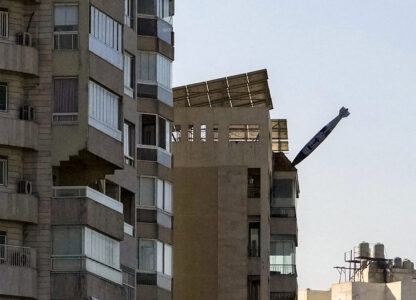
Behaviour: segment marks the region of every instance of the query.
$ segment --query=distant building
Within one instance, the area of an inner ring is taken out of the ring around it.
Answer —
[[[285,120],[271,120],[269,112],[273,107],[267,82],[268,76],[265,70],[179,87],[174,89],[174,122],[172,150],[174,158],[174,176],[175,180],[174,197],[174,241],[175,245],[173,290],[175,300],[205,300],[222,299],[227,300],[296,299],[297,281],[295,251],[297,244],[296,200],[298,193],[297,171],[281,151],[287,148],[287,126]]]
[[[370,257],[370,249],[368,243],[363,242],[353,251],[349,252],[346,261],[349,267],[337,267],[340,272],[341,278],[346,278],[348,282],[334,284],[329,291],[316,291],[308,289],[304,290],[298,292],[298,300],[398,300],[412,300],[416,299],[416,273],[414,269],[414,264],[408,259],[403,260],[400,258],[390,259],[386,259],[384,255],[384,244],[374,244],[373,253]]]

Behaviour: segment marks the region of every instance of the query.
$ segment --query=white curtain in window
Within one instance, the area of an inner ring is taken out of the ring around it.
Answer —
[[[163,210],[164,208],[164,184],[163,180],[159,179],[157,181],[157,206],[158,208]]]
[[[57,5],[56,7],[55,5],[54,18],[55,26],[73,25],[77,25],[78,23],[78,6],[76,5]]]
[[[170,89],[172,86],[172,68],[171,70],[172,65],[172,61],[168,59],[161,55],[157,55],[157,82],[166,88]]]
[[[90,80],[89,87],[89,116],[111,128],[118,130],[119,126],[119,97],[95,83]]]
[[[155,178],[151,177],[140,177],[140,192],[139,197],[140,205],[154,207],[155,205]]]
[[[132,72],[131,68],[132,60],[132,56],[128,54],[124,54],[124,86],[130,88],[131,88],[131,72]]]
[[[155,249],[154,244],[156,243],[152,240],[139,239],[139,269],[142,271],[155,271]]]
[[[119,242],[110,238],[87,227],[84,227],[84,252],[86,256],[111,267],[118,269],[120,268],[120,246]]]
[[[162,273],[163,273],[163,265],[164,261],[163,252],[163,243],[159,241],[157,241],[157,272]]]
[[[172,276],[172,248],[170,245],[166,244],[164,244],[164,274],[169,275],[167,276]]]
[[[164,210],[171,213],[172,211],[172,184],[169,182],[165,181],[165,193],[164,206]]]

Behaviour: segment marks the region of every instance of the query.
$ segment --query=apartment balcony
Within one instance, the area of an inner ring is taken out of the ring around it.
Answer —
[[[32,121],[28,121],[17,119],[4,118],[0,118],[0,144],[9,146],[16,147],[33,150],[38,150],[38,125]]]
[[[156,163],[168,168],[171,168],[172,164],[172,155],[166,151],[160,148],[153,147],[139,146],[137,149],[137,160],[139,161],[143,161],[147,162]]]
[[[38,66],[39,62],[39,54],[38,50],[32,47],[24,46],[16,44],[0,43],[0,53],[2,53],[2,57],[0,60],[0,70],[4,71],[8,71],[21,73],[25,75],[34,76],[38,76],[39,74]]]
[[[296,217],[278,217],[272,216],[270,219],[270,234],[273,235],[291,235],[295,236],[296,245],[297,245],[298,233],[297,221]],[[286,211],[286,216],[292,214],[289,209],[289,211]]]
[[[7,193],[0,193],[0,219],[3,220],[22,222],[37,224],[38,220],[38,198],[32,195],[27,194]]]
[[[87,225],[97,230],[118,240],[123,240],[125,231],[125,225],[123,215],[123,204],[89,187],[65,186],[53,187],[52,212],[52,225]]]
[[[0,296],[23,298],[37,299],[37,282],[36,259],[36,253],[35,249],[26,247],[6,245],[0,245],[0,272],[1,276],[0,285]]]
[[[141,36],[139,35],[137,39],[137,50],[144,51],[158,52],[159,53],[167,57],[172,60],[174,60],[174,48],[172,45],[157,37],[149,36]]]
[[[270,289],[271,293],[278,293],[285,294],[296,293],[297,289],[297,276],[296,265],[276,264],[270,264]]]

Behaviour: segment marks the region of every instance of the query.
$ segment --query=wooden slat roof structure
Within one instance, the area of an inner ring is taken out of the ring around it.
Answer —
[[[273,110],[273,105],[268,84],[268,78],[267,69],[216,79],[209,81],[203,82],[177,87],[173,89],[174,107],[227,107],[267,107]]]

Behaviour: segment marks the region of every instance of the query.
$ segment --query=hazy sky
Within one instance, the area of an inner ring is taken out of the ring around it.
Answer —
[[[293,159],[308,140],[338,113],[340,106],[347,106],[351,113],[315,152],[298,166],[301,193],[298,206],[299,246],[297,250],[297,261],[299,288],[327,289],[338,280],[338,273],[332,266],[343,265],[343,253],[362,241],[385,243],[388,257],[400,256],[416,260],[416,127],[414,122],[416,113],[416,1],[409,0],[176,0],[175,32],[176,56],[174,67],[174,84],[179,85],[267,68],[270,78],[269,83],[275,108],[271,113],[273,118],[288,118],[290,145],[289,159]]]

